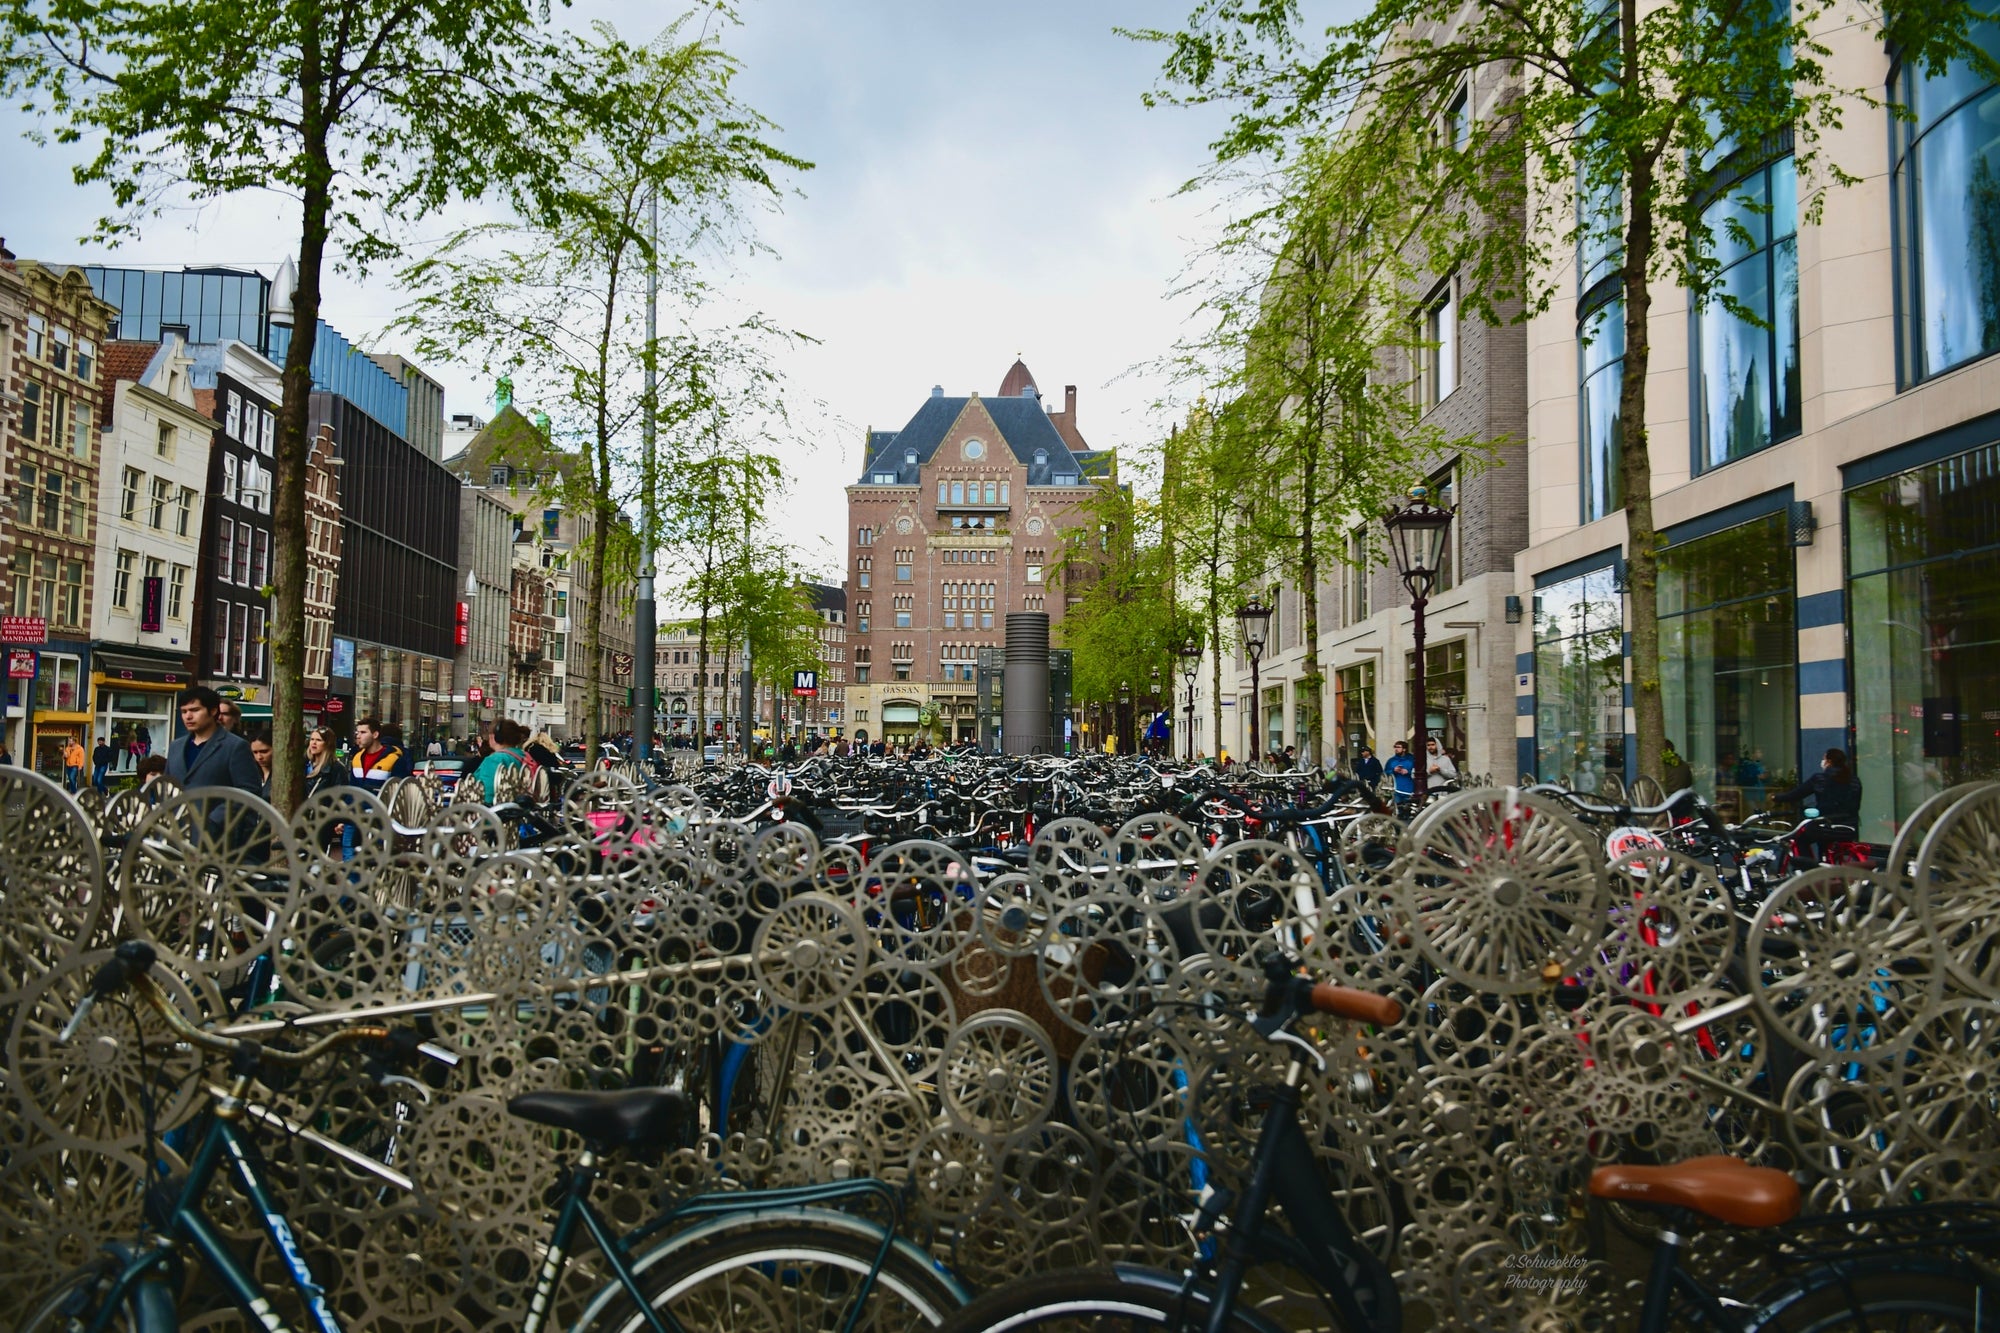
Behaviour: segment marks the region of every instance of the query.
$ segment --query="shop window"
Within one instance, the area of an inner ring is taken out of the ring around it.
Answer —
[[[1606,774],[1624,777],[1624,708],[1623,599],[1616,587],[1616,570],[1608,566],[1539,589],[1534,599],[1536,686],[1536,766],[1541,779],[1562,782],[1580,791],[1593,791]]]
[[[1581,488],[1581,520],[1588,523],[1622,508],[1620,405],[1625,338],[1622,297],[1613,296],[1585,313],[1579,327]]]
[[[1863,838],[1885,842],[1926,798],[1957,784],[2000,777],[2000,534],[1993,515],[2000,511],[2000,444],[1987,446],[1857,487],[1845,495],[1855,762],[1863,787]]]
[[[1709,246],[1720,268],[1713,291],[1694,310],[1697,378],[1697,471],[1723,465],[1797,434],[1800,429],[1800,379],[1796,180],[1793,159],[1789,155],[1744,176],[1703,212]]]
[[[1466,751],[1466,712],[1468,679],[1466,641],[1461,639],[1445,643],[1427,644],[1425,650],[1425,723],[1428,735],[1439,739],[1443,747],[1455,757],[1462,758]],[[1406,684],[1405,700],[1407,717],[1415,718],[1414,653],[1405,653]]]
[[[1904,63],[1891,78],[1896,98],[1908,118],[1892,122],[1896,145],[1893,167],[1899,238],[1900,360],[1904,382],[1918,382],[2000,349],[2000,214],[1995,205],[1996,180],[2000,178],[2000,89],[1967,62],[1957,62],[1935,76]],[[1987,21],[1972,28],[1973,39],[1988,56],[2000,55],[2000,23]]]
[[[1696,788],[1731,820],[1764,806],[1767,793],[1796,781],[1797,729],[1797,641],[1792,554],[1781,513],[1775,514],[1669,548],[1661,553],[1659,593],[1663,701],[1667,736],[1693,769]]]
[[[1375,731],[1375,663],[1364,662],[1336,670],[1334,680],[1333,717],[1335,746],[1348,763],[1358,756],[1360,747],[1366,746],[1377,749]]]
[[[74,654],[42,652],[39,657],[34,693],[34,706],[37,710],[72,712],[81,708],[85,699],[81,669],[81,658]]]

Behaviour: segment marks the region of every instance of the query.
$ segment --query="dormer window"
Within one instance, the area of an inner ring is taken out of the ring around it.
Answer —
[[[918,459],[917,454],[913,449],[905,452],[905,464],[909,466],[913,466],[917,465]]]
[[[1048,450],[1039,448],[1034,451],[1033,462],[1039,466],[1046,466],[1048,462]]]
[[[894,472],[877,472],[872,475],[872,483],[879,485],[894,485],[897,479]]]

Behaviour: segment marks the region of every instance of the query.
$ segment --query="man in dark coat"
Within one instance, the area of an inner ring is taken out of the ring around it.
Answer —
[[[197,685],[180,692],[178,711],[187,733],[172,743],[167,758],[167,777],[187,791],[207,787],[233,787],[256,795],[261,792],[264,777],[250,750],[249,742],[220,726],[221,697],[214,689]]]

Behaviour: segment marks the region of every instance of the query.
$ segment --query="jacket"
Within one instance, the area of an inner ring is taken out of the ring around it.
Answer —
[[[386,745],[374,752],[358,751],[352,756],[349,775],[351,783],[372,792],[379,792],[388,779],[397,775],[403,764],[403,752],[397,747]]]
[[[346,765],[330,757],[317,774],[308,769],[304,781],[303,796],[308,799],[327,789],[347,785],[349,781],[349,773]]]
[[[1372,755],[1355,761],[1353,768],[1357,779],[1371,787],[1379,783],[1383,774],[1383,765],[1379,758]]]
[[[219,727],[206,743],[196,747],[191,734],[185,734],[173,742],[168,751],[166,776],[184,789],[190,790],[208,787],[232,787],[254,794],[262,794],[265,777],[251,753],[249,743],[241,737]]]
[[[1395,754],[1385,764],[1385,771],[1393,778],[1396,791],[1400,794],[1413,794],[1416,766],[1414,756],[1406,754]]]
[[[1774,803],[1801,803],[1818,809],[1820,818],[1832,823],[1850,825],[1858,823],[1863,785],[1849,773],[1844,780],[1836,780],[1832,772],[1822,769],[1789,791],[1771,798]]]

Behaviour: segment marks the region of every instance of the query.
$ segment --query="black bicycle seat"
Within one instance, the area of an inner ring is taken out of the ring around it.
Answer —
[[[594,1146],[609,1148],[637,1146],[663,1141],[692,1121],[693,1105],[683,1093],[671,1088],[649,1087],[611,1091],[547,1091],[522,1094],[511,1099],[506,1106],[510,1114],[528,1121],[572,1131]]]

